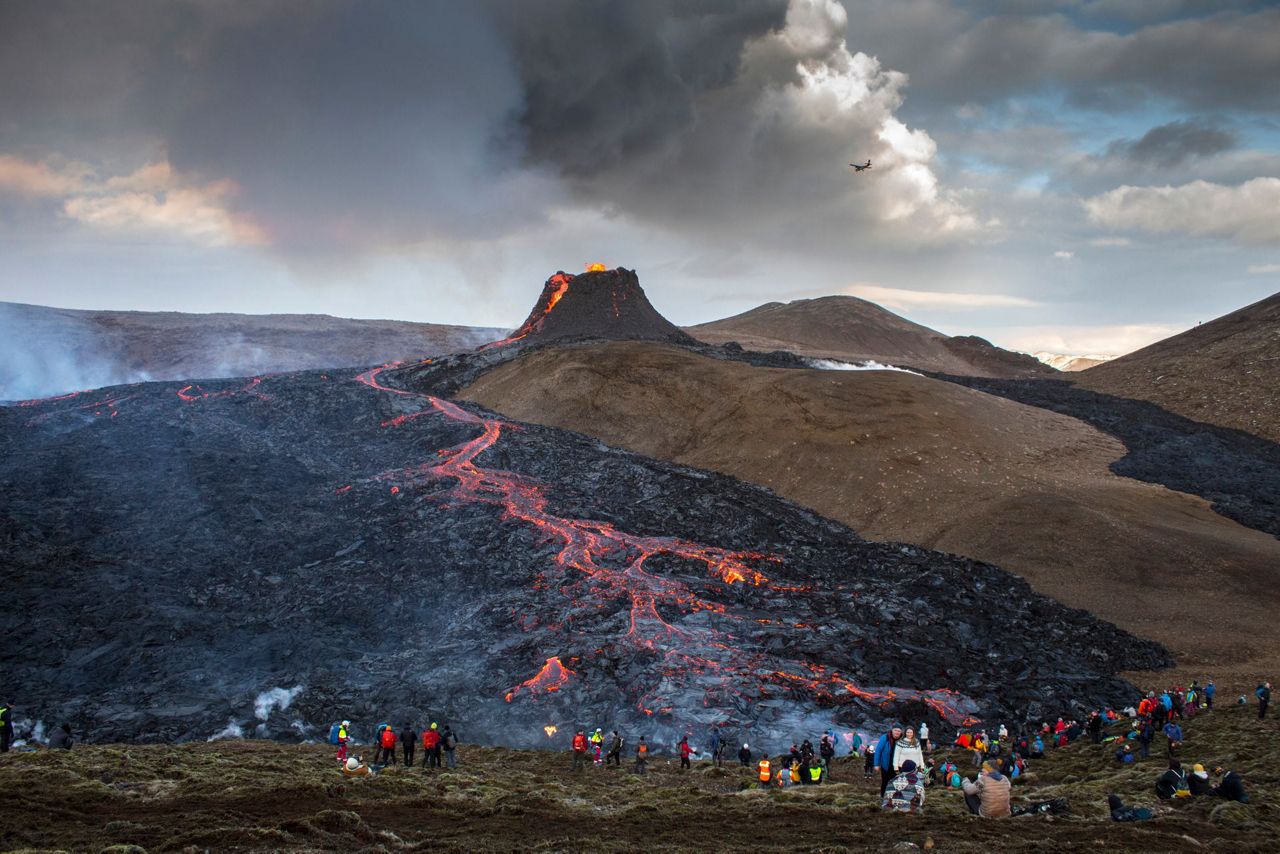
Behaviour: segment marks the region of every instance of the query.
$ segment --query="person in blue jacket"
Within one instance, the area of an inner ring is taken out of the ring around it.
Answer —
[[[1213,711],[1214,698],[1216,691],[1216,687],[1213,680],[1209,679],[1203,690],[1204,698],[1205,696],[1206,707],[1209,711]]]
[[[893,766],[894,747],[903,734],[902,724],[894,723],[888,732],[881,736],[875,748],[873,759],[873,764],[881,773],[880,797],[883,798],[889,782],[896,775]]]
[[[1182,730],[1180,725],[1171,720],[1167,723],[1163,729],[1164,734],[1168,740],[1168,754],[1170,758],[1174,757],[1175,753],[1181,746],[1184,739]]]
[[[1261,721],[1265,717],[1271,694],[1271,682],[1265,682],[1256,689],[1255,694],[1259,701],[1259,712],[1258,717]]]

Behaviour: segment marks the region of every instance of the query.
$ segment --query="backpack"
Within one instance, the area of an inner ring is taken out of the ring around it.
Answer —
[[[637,750],[638,756],[643,757],[647,755],[648,745],[643,743],[638,746]]]
[[[385,749],[389,749],[394,747],[396,742],[396,737],[390,726],[382,731],[380,738],[381,746]]]
[[[328,741],[329,745],[338,745],[340,742],[339,736],[341,725],[339,724],[333,724],[329,732]]]
[[[452,750],[456,749],[457,743],[456,736],[451,732],[445,736],[443,744],[445,750]]]

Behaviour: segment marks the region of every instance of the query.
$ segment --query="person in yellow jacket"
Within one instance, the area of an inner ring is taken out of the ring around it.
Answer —
[[[602,730],[598,727],[591,735],[588,740],[591,742],[593,753],[593,760],[595,765],[599,766],[603,764],[602,748],[603,738]]]
[[[341,765],[345,764],[348,757],[349,729],[351,725],[349,720],[343,720],[339,726],[337,737],[338,737],[338,749],[336,755],[337,762]]]
[[[759,761],[757,765],[757,773],[761,788],[769,789],[772,778],[769,759],[766,756]]]

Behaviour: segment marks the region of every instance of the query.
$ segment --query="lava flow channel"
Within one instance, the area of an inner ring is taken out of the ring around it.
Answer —
[[[454,502],[487,504],[501,509],[505,518],[527,522],[562,544],[552,563],[573,577],[561,587],[579,610],[602,609],[619,598],[629,604],[628,643],[662,658],[659,688],[638,699],[637,708],[645,714],[671,710],[660,692],[662,682],[682,682],[693,676],[709,676],[717,689],[741,695],[731,684],[751,684],[755,698],[769,695],[770,686],[784,685],[834,704],[860,700],[883,706],[905,701],[922,702],[953,723],[962,723],[973,703],[952,691],[860,687],[837,671],[791,662],[769,664],[764,654],[743,652],[732,634],[705,626],[675,626],[662,616],[659,607],[685,614],[708,612],[745,626],[755,621],[728,615],[724,605],[698,596],[686,583],[648,572],[646,562],[660,554],[702,564],[708,573],[727,585],[773,586],[757,565],[781,562],[776,557],[754,552],[727,550],[678,538],[645,536],[625,532],[606,522],[561,517],[551,512],[541,483],[514,472],[482,468],[475,463],[478,456],[497,442],[507,422],[474,414],[442,398],[384,385],[379,375],[404,363],[392,362],[359,375],[356,380],[377,391],[419,399],[450,420],[480,428],[477,437],[437,452],[437,460],[374,476],[369,480],[407,484],[452,479],[456,484],[441,496]],[[506,692],[508,702],[522,694],[543,695],[557,691],[575,675],[553,657],[531,678]],[[383,426],[400,426],[410,419],[397,418],[382,422]],[[797,588],[778,585],[778,590],[793,591]]]
[[[480,346],[481,350],[504,346],[523,339],[533,332],[541,328],[545,320],[568,290],[572,281],[575,277],[571,274],[559,272],[550,278],[544,287],[544,291],[529,318],[508,337]]]

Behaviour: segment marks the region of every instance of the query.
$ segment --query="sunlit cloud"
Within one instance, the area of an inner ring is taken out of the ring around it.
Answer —
[[[1039,306],[1038,302],[1024,297],[1001,294],[967,293],[909,290],[862,283],[846,287],[842,292],[877,303],[885,307],[898,309],[943,308],[1031,307]]]

